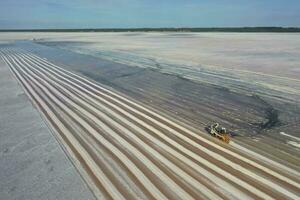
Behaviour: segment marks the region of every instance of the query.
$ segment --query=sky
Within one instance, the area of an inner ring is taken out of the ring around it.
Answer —
[[[300,0],[0,0],[0,29],[36,29],[59,28],[132,28],[155,27],[230,27],[253,26],[271,26],[300,27]]]

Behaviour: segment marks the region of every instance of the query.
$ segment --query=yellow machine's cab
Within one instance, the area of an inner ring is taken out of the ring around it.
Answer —
[[[230,141],[230,137],[225,128],[220,126],[219,123],[216,123],[212,125],[207,128],[209,133],[213,136],[227,143],[231,142]]]

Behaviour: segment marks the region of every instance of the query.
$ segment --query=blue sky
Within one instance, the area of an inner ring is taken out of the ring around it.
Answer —
[[[0,29],[48,28],[118,28],[141,27],[225,27],[248,26],[295,26],[300,27],[300,0],[0,0]]]

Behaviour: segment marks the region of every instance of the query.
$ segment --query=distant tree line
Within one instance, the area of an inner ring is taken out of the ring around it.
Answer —
[[[298,27],[226,27],[222,28],[109,28],[101,29],[103,28],[73,29],[0,29],[0,32],[300,32],[300,28]]]

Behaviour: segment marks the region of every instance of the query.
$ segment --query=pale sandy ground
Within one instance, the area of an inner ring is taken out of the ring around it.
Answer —
[[[94,199],[94,197],[53,136],[38,112],[33,106],[21,87],[13,76],[8,67],[0,60],[0,169],[0,199],[7,200],[20,199],[47,199],[51,200],[58,199]]]

